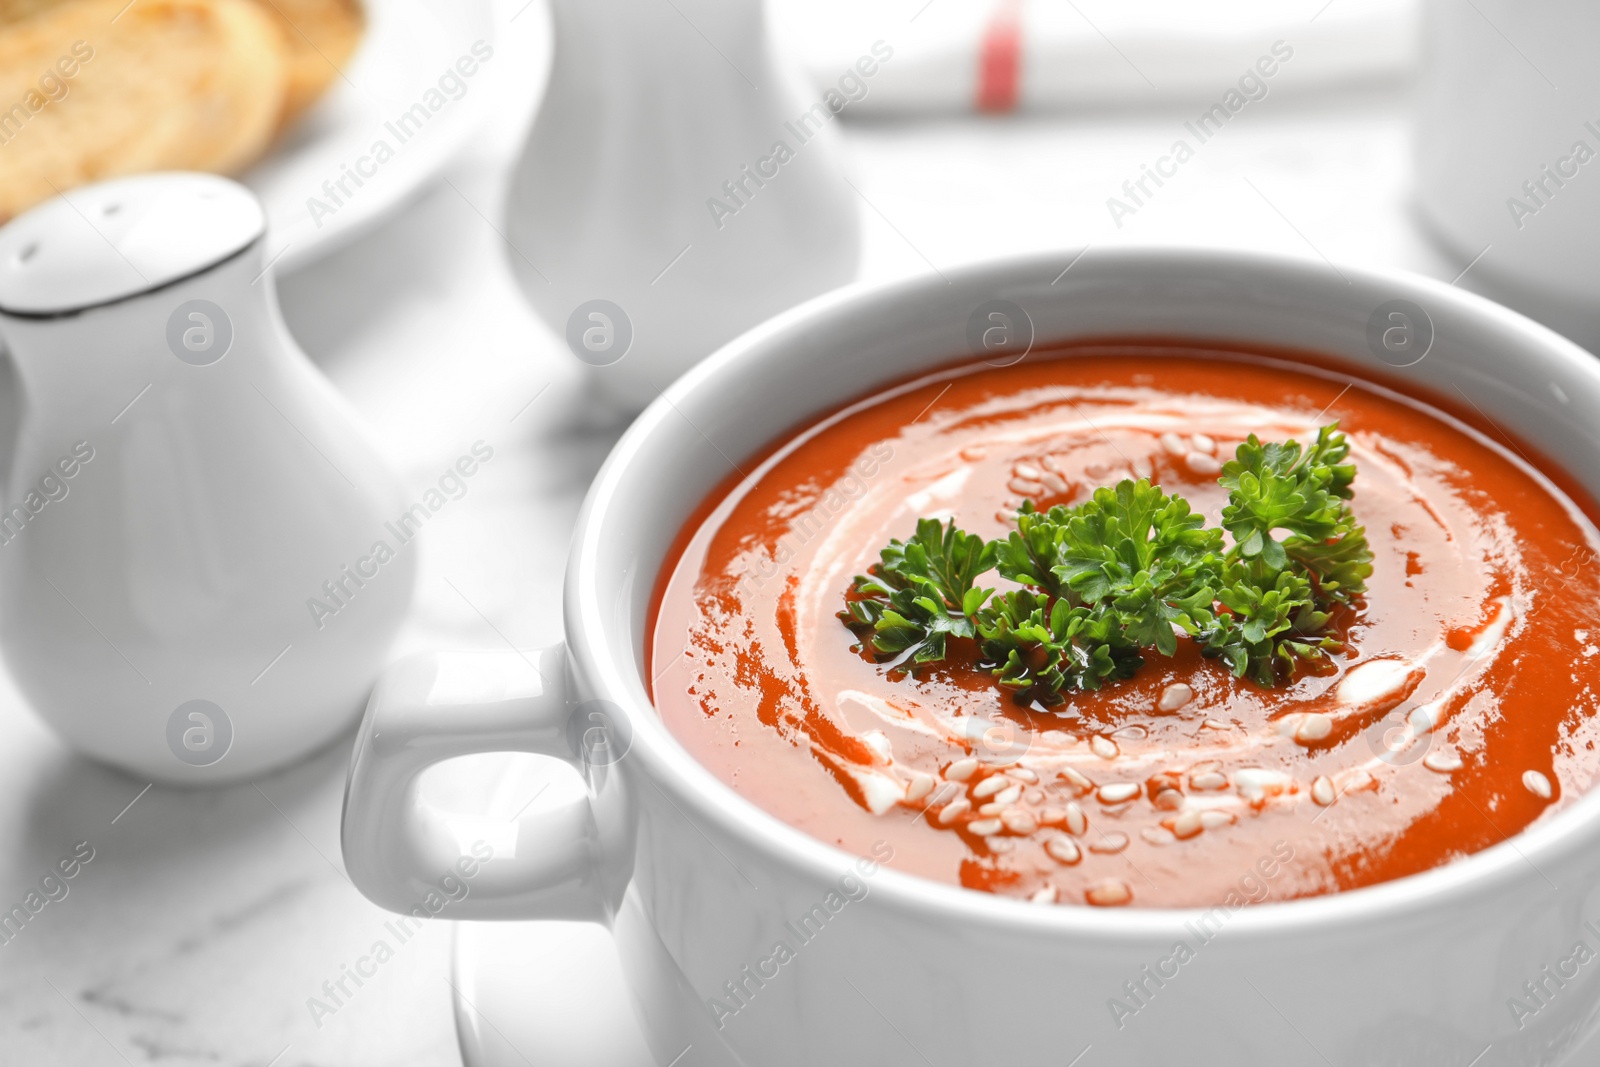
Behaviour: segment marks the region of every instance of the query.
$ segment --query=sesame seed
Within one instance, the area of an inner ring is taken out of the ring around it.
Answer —
[[[1098,793],[1099,800],[1104,804],[1113,805],[1127,802],[1139,796],[1142,787],[1137,783],[1113,783],[1101,787]]]
[[[906,800],[913,802],[919,801],[930,794],[933,790],[935,782],[932,776],[921,772],[916,772],[912,776],[906,792]]]
[[[1035,499],[1044,495],[1045,487],[1040,482],[1014,477],[1008,483],[1008,488],[1013,492],[1030,499]]]
[[[1204,829],[1201,817],[1201,813],[1195,809],[1181,813],[1172,822],[1170,828],[1175,837],[1181,840],[1185,840],[1198,835]]]
[[[1154,846],[1160,847],[1172,844],[1176,839],[1170,831],[1160,827],[1145,827],[1139,832],[1142,839]]]
[[[999,793],[1007,788],[1010,784],[1003,775],[993,775],[983,780],[971,788],[970,793],[974,799],[982,799]]]
[[[1001,814],[1000,818],[1005,827],[1009,832],[1020,835],[1029,835],[1038,830],[1038,824],[1035,818],[1025,810],[1017,807],[1011,807]]]
[[[1327,738],[1333,732],[1333,719],[1324,713],[1313,712],[1304,715],[1294,732],[1295,741],[1303,745],[1309,745]]]
[[[1194,690],[1188,685],[1180,682],[1170,684],[1164,688],[1156,704],[1156,713],[1161,714],[1170,714],[1174,713],[1192,701],[1195,695]]]
[[[1027,768],[1019,766],[1015,766],[1009,768],[1005,771],[1006,775],[1014,779],[1030,785],[1038,783],[1039,779],[1036,773]]]
[[[1127,905],[1132,899],[1132,891],[1126,883],[1115,880],[1106,880],[1089,887],[1085,892],[1086,901],[1092,905],[1105,907]]]
[[[1004,826],[999,818],[985,818],[976,820],[968,824],[968,830],[975,835],[986,837],[1000,832]]]
[[[997,836],[988,838],[985,843],[991,853],[1002,854],[1011,852],[1014,848],[1015,844],[1012,840],[1002,837]]]
[[[1070,865],[1077,864],[1082,858],[1082,854],[1077,844],[1068,837],[1055,836],[1046,841],[1044,847],[1047,854],[1062,864]]]
[[[978,807],[977,812],[980,817],[992,817],[999,816],[1003,811],[1007,809],[1007,805],[996,802],[991,802]]]
[[[1055,886],[1051,885],[1046,885],[1031,895],[1029,899],[1031,903],[1040,904],[1055,904],[1057,901],[1057,890]]]
[[[1013,468],[1013,473],[1019,477],[1036,481],[1043,477],[1043,471],[1039,468],[1024,462],[1018,462]]]
[[[1553,795],[1553,787],[1547,776],[1537,770],[1530,769],[1524,772],[1522,779],[1523,784],[1530,792],[1543,799],[1551,799]]]
[[[1315,803],[1324,807],[1331,806],[1337,798],[1336,790],[1334,784],[1328,776],[1318,776],[1311,784],[1311,795]]]
[[[1121,751],[1114,741],[1101,735],[1096,735],[1090,739],[1090,748],[1093,753],[1101,758],[1109,760],[1115,759]]]
[[[1214,476],[1220,473],[1222,469],[1222,465],[1216,457],[1203,452],[1191,451],[1184,458],[1185,465],[1193,474],[1208,476]]]
[[[1023,790],[1020,785],[1011,785],[993,796],[994,802],[1008,805],[1017,803],[1022,798]]]
[[[1079,791],[1080,795],[1094,790],[1094,783],[1080,772],[1068,766],[1059,772],[1058,778],[1072,785]]]
[[[1065,494],[1069,488],[1067,481],[1058,474],[1051,472],[1047,472],[1042,476],[1041,480],[1046,489],[1057,494]]]
[[[1429,752],[1423,759],[1423,765],[1429,769],[1441,773],[1448,773],[1460,769],[1463,765],[1462,761],[1456,753],[1445,750]]]
[[[1200,824],[1206,829],[1215,829],[1235,824],[1236,818],[1232,813],[1218,810],[1205,810],[1200,813]]]
[[[1172,431],[1161,434],[1160,442],[1164,450],[1169,454],[1175,456],[1183,456],[1190,450],[1180,436]]]
[[[1193,790],[1202,792],[1209,791],[1220,791],[1226,789],[1228,785],[1228,779],[1226,775],[1216,771],[1208,771],[1200,774],[1192,774],[1190,778],[1190,786]]]
[[[1185,802],[1182,791],[1176,788],[1166,788],[1154,793],[1152,800],[1154,805],[1157,809],[1173,811],[1181,809]]]
[[[1086,816],[1081,807],[1075,802],[1069,802],[1065,808],[1064,817],[1064,823],[1069,832],[1076,836],[1083,836],[1086,832],[1088,824]]]
[[[1054,806],[1047,806],[1040,811],[1038,818],[1041,823],[1047,825],[1058,825],[1065,821],[1066,814],[1064,809]]]
[[[1204,728],[1222,731],[1231,729],[1231,726],[1214,719],[1206,719],[1203,724]]]
[[[1037,806],[1043,804],[1045,797],[1043,790],[1036,788],[1032,788],[1025,791],[1024,798],[1029,805]]]
[[[1334,690],[1334,698],[1341,703],[1353,707],[1369,707],[1401,693],[1419,668],[1406,661],[1394,659],[1372,659],[1353,667],[1341,680]]]
[[[1217,451],[1217,445],[1214,439],[1208,435],[1201,433],[1194,433],[1191,438],[1194,448],[1204,453],[1213,454]]]
[[[943,773],[945,778],[952,781],[965,781],[977,770],[978,760],[971,758],[966,758],[955,762],[945,769]]]
[[[971,808],[970,802],[964,797],[958,797],[943,808],[938,815],[938,822],[942,825],[949,825]]]
[[[1090,851],[1103,854],[1114,854],[1123,851],[1129,843],[1129,837],[1124,833],[1119,831],[1104,835],[1101,839],[1089,845]]]

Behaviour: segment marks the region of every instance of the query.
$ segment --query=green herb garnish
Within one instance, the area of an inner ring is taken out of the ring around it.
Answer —
[[[1269,687],[1291,679],[1300,667],[1342,646],[1325,631],[1333,609],[1364,593],[1373,555],[1349,505],[1356,468],[1347,462],[1348,443],[1335,424],[1322,427],[1312,448],[1293,442],[1263,444],[1252,434],[1223,468],[1219,483],[1230,491],[1220,527],[1209,527],[1184,499],[1140,479],[1098,489],[1086,502],[1041,512],[1025,501],[1010,536],[989,542],[934,519],[921,519],[910,541],[892,540],[870,574],[855,578],[839,617],[867,643],[876,658],[913,668],[946,659],[950,637],[976,640],[980,663],[1023,702],[1060,703],[1066,693],[1133,676],[1149,653],[1174,656],[1182,634],[1235,673]],[[976,583],[990,570],[1021,587],[999,594]]]
[[[993,590],[974,587],[975,577],[994,568],[996,545],[932,519],[920,519],[915,536],[905,543],[894,539],[883,551],[873,577],[857,576],[841,616],[852,628],[870,632],[872,647],[880,656],[894,658],[910,652],[915,664],[944,660],[947,636],[970,638],[976,636],[976,615]]]

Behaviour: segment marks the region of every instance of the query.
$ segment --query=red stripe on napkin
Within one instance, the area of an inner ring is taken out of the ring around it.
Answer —
[[[978,111],[996,113],[1009,112],[1017,107],[1020,80],[1022,43],[1021,0],[1000,0],[985,29],[979,51],[976,102]]]

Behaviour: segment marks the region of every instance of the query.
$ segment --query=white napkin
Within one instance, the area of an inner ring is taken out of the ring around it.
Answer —
[[[1267,88],[1316,89],[1396,79],[1410,70],[1416,49],[1416,0],[770,0],[775,31],[821,89],[835,88],[850,101],[841,112],[848,117],[889,114],[1097,108],[1220,99],[1250,68],[1275,68]]]

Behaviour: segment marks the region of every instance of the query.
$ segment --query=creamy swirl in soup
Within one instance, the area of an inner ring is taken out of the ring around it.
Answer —
[[[1583,791],[1594,777],[1600,629],[1600,540],[1584,509],[1490,424],[1480,428],[1381,385],[1257,356],[1170,344],[1080,346],[1006,368],[957,368],[860,400],[794,435],[707,502],[687,529],[659,592],[650,648],[655,702],[669,729],[698,760],[755,804],[816,837],[862,855],[888,840],[898,869],[988,892],[1066,904],[1206,906],[1322,894],[1416,873],[1505,840]],[[1134,676],[1049,706],[1018,704],[957,640],[946,661],[912,674],[876,660],[837,616],[844,592],[891,538],[910,536],[918,517],[950,518],[986,539],[1005,535],[1021,502],[1071,505],[1124,478],[1148,478],[1215,522],[1226,498],[1216,474],[1246,435],[1306,441],[1334,418],[1348,436],[1357,473],[1352,504],[1376,555],[1366,595],[1330,621],[1344,647],[1323,667],[1270,690],[1233,674],[1184,639],[1175,657],[1152,657]]]

